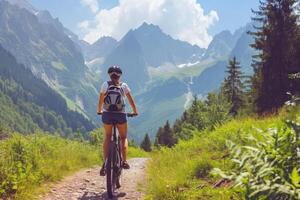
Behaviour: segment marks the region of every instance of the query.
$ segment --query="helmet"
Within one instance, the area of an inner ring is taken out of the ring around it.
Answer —
[[[109,67],[108,72],[108,74],[110,74],[114,73],[118,75],[121,75],[122,73],[122,71],[120,67],[116,65],[112,65],[114,66]]]

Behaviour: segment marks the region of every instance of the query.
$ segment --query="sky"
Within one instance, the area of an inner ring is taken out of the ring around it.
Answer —
[[[111,36],[119,40],[131,29],[136,28],[144,22],[151,23],[159,26],[166,33],[177,39],[178,39],[206,48],[214,35],[224,30],[229,30],[232,32],[250,22],[252,14],[251,9],[257,10],[259,4],[259,0],[50,0],[28,0],[34,7],[40,10],[47,10],[51,13],[53,17],[58,17],[61,22],[81,38],[91,43],[103,36]]]

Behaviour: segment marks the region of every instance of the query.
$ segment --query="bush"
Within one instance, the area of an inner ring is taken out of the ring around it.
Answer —
[[[196,178],[204,178],[208,176],[213,167],[211,163],[208,163],[210,162],[206,160],[203,160],[199,161],[196,165],[196,166],[194,170],[194,174]]]
[[[224,178],[229,179],[235,182],[235,186],[244,188],[245,192],[245,198],[249,200],[265,199],[292,200],[300,199],[300,125],[295,122],[289,121],[286,127],[276,128],[270,129],[266,132],[259,130],[264,137],[264,141],[259,141],[253,137],[248,137],[256,144],[253,146],[240,146],[228,141],[228,146],[231,151],[233,156],[232,160],[236,165],[235,170],[230,172],[228,175],[223,173],[219,170],[217,170]]]
[[[227,145],[231,152],[232,160],[235,164],[235,167],[227,174],[219,169],[215,169],[215,171],[226,179],[234,181],[236,187],[240,187],[244,189],[244,197],[248,200],[264,199],[285,200],[295,200],[300,199],[300,130],[299,107],[295,107],[297,98],[292,98],[291,102],[287,102],[288,107],[286,109],[288,118],[294,120],[287,120],[285,124],[275,126],[264,131],[258,128],[257,131],[262,137],[260,140],[253,136],[249,135],[247,145],[239,145],[227,140]]]
[[[64,176],[79,169],[92,166],[100,163],[100,155],[99,148],[85,143],[63,139],[57,136],[45,135],[39,134],[27,136],[23,136],[18,134],[13,134],[9,139],[0,141],[0,198],[7,199],[7,198],[20,199],[31,199],[35,189],[42,184],[51,181],[55,181],[59,180]]]
[[[284,127],[284,123],[282,119],[286,117],[286,113],[282,112],[277,116],[273,116],[266,118],[249,117],[242,119],[234,119],[216,128],[212,131],[208,130],[200,131],[195,130],[190,130],[194,137],[188,141],[184,141],[180,140],[178,144],[172,148],[162,148],[158,151],[156,150],[151,154],[152,158],[148,166],[147,195],[146,199],[168,199],[173,200],[177,199],[202,200],[215,199],[230,200],[243,199],[240,188],[229,188],[227,187],[213,188],[214,184],[219,181],[220,176],[213,176],[209,173],[212,168],[219,168],[225,171],[231,170],[234,166],[229,157],[230,153],[225,141],[230,140],[241,145],[254,145],[255,141],[250,141],[246,139],[252,134],[259,141],[264,141],[262,134],[253,131],[257,129],[267,131],[269,127]]]

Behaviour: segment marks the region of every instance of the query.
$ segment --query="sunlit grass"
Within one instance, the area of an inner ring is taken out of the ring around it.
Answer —
[[[0,142],[0,198],[27,199],[33,199],[37,197],[39,193],[49,191],[49,184],[54,183],[60,180],[64,177],[72,174],[81,169],[101,165],[102,161],[101,144],[92,145],[88,142],[71,141],[57,136],[44,134],[40,133],[32,135],[25,136],[15,133],[9,138]],[[149,155],[137,147],[129,147],[129,157],[146,157]]]
[[[264,130],[273,127],[283,126],[286,114],[284,110],[280,116],[271,116],[264,118],[248,118],[233,120],[217,128],[213,132],[206,131],[194,133],[194,138],[189,141],[180,141],[178,145],[171,149],[164,148],[152,154],[152,160],[150,161],[147,173],[148,173],[147,199],[153,199],[157,200],[161,199],[179,200],[187,199],[191,200],[196,199],[218,199],[222,200],[237,199],[242,199],[241,191],[230,188],[220,188],[216,189],[212,187],[220,178],[210,174],[210,170],[217,167],[226,170],[231,168],[232,164],[228,157],[229,152],[226,146],[226,140],[231,140],[241,144],[248,142],[245,138],[251,135],[259,139],[263,139],[259,132],[255,130],[258,128]]]

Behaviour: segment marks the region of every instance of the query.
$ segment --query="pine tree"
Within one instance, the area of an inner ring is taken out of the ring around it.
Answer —
[[[169,121],[167,121],[163,128],[161,126],[159,129],[157,133],[155,142],[155,146],[164,146],[171,147],[175,145],[177,141],[174,135],[174,133],[170,126]]]
[[[197,123],[199,119],[198,120],[198,115],[200,111],[199,106],[199,101],[197,96],[195,95],[194,94],[194,98],[190,108],[188,109],[187,122],[195,126],[196,126]]]
[[[259,25],[255,25],[256,32],[251,32],[249,33],[255,37],[255,43],[251,45],[258,53],[258,55],[253,56],[254,75],[252,80],[253,82],[252,87],[254,95],[254,100],[256,107],[258,113],[262,113],[276,111],[288,100],[287,92],[295,92],[295,83],[294,85],[287,75],[293,72],[299,70],[299,66],[295,61],[298,57],[295,52],[297,41],[297,17],[294,11],[294,6],[297,0],[266,0],[264,1],[260,1],[259,11],[252,11],[256,16],[252,19]]]
[[[161,127],[159,127],[158,131],[157,131],[155,140],[154,145],[155,147],[159,147],[162,143],[163,128]]]
[[[293,70],[290,78],[292,83],[291,83],[293,90],[293,95],[295,95],[300,96],[300,55],[300,18],[300,2],[299,0],[296,9],[297,7],[297,9],[298,25],[296,47],[295,56],[296,54],[296,60],[294,66],[294,70]]]
[[[228,100],[232,105],[229,112],[234,116],[237,115],[238,111],[241,107],[243,104],[243,88],[244,88],[242,80],[243,76],[243,72],[242,74],[241,69],[240,63],[236,60],[235,56],[233,59],[229,61],[229,65],[227,67],[228,71],[227,69],[228,76],[225,78],[223,86],[223,92]]]
[[[146,134],[140,146],[144,151],[148,152],[152,151],[151,144],[151,142],[148,134]]]
[[[167,121],[164,127],[164,144],[169,147],[171,147],[175,145],[176,144],[176,140],[174,136],[173,130],[172,130],[170,125],[169,122],[170,121]]]

